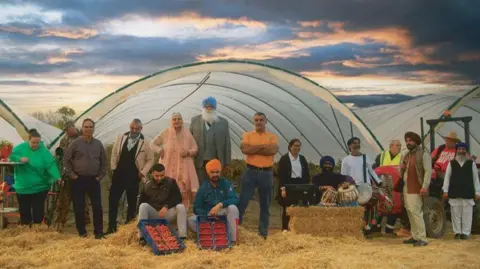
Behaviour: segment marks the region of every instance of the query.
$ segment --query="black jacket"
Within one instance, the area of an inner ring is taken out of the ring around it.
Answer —
[[[292,166],[289,155],[288,153],[281,157],[278,163],[278,173],[279,185],[277,191],[277,201],[283,200],[281,198],[281,187],[283,187],[287,184],[291,184],[292,182],[291,180]],[[302,177],[301,184],[306,184],[310,183],[310,174],[308,164],[304,156],[299,154],[300,161],[302,169]]]
[[[165,206],[169,209],[174,207],[182,202],[182,198],[181,193],[179,189],[175,180],[165,177],[160,183],[156,183],[153,179],[148,181],[145,185],[143,190],[140,195],[139,201],[139,205],[143,203],[147,203],[158,211],[165,207]]]

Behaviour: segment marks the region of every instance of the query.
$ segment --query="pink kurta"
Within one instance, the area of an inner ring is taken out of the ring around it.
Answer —
[[[181,132],[177,134],[174,128],[172,127],[164,131],[151,142],[156,146],[161,146],[164,150],[164,156],[158,161],[165,166],[165,176],[175,179],[180,190],[183,193],[190,191],[193,192],[197,192],[199,185],[199,183],[194,164],[194,157],[198,150],[197,144],[189,131],[184,128],[183,127]],[[189,151],[189,157],[180,157],[183,150]]]

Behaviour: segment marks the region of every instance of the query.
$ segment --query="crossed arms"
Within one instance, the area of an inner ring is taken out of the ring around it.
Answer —
[[[270,156],[275,155],[278,151],[279,148],[276,139],[271,140],[271,143],[267,144],[255,145],[251,145],[248,140],[245,136],[241,144],[241,146],[242,153],[243,153],[247,155],[257,155]]]

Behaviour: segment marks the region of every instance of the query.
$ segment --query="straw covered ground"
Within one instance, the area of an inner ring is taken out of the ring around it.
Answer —
[[[187,248],[184,253],[162,256],[154,256],[148,247],[142,248],[137,243],[135,225],[122,226],[119,232],[105,240],[83,239],[77,237],[74,232],[59,233],[42,228],[36,230],[16,228],[10,228],[0,232],[0,268],[67,268],[71,269],[120,268],[130,269],[141,268],[300,268],[434,268],[479,268],[480,260],[478,253],[480,246],[480,238],[474,236],[470,241],[455,241],[449,238],[442,240],[430,240],[430,246],[423,248],[415,248],[401,244],[402,239],[376,238],[370,241],[366,241],[352,237],[327,238],[272,231],[272,235],[265,241],[254,233],[258,217],[258,205],[252,202],[246,227],[240,229],[240,244],[231,250],[220,252],[200,251],[191,239],[186,242]],[[278,210],[272,210],[272,222],[275,221],[274,226],[278,225]]]

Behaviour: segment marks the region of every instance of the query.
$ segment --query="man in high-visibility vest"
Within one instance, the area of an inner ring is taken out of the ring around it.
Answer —
[[[389,151],[384,151],[376,157],[375,162],[375,167],[386,166],[395,166],[400,165],[401,155],[401,144],[400,140],[391,140],[389,146]],[[402,221],[403,227],[397,235],[409,235],[409,225],[408,216],[405,207],[403,207],[401,215],[393,214],[387,216],[387,221],[385,229],[385,234],[394,234],[393,230],[396,222],[399,217]],[[380,219],[378,226],[381,222]]]
[[[389,145],[389,151],[385,151],[378,155],[375,160],[375,167],[395,165],[400,165],[401,153],[401,144],[400,140],[392,140]]]

